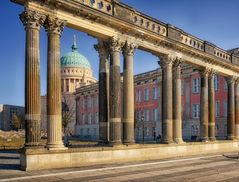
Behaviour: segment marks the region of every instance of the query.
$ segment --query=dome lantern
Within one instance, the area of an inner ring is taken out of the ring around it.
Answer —
[[[76,38],[75,34],[74,36],[72,48],[72,52],[77,52]]]

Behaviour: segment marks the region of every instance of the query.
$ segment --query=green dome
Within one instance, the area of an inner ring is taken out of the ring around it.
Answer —
[[[72,46],[72,51],[68,53],[61,57],[61,67],[79,67],[90,68],[91,70],[91,66],[90,63],[87,58],[78,52],[77,49],[75,37],[74,35],[74,42]]]

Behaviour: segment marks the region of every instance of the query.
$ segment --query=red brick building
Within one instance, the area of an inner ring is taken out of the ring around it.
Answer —
[[[135,104],[135,136],[136,140],[142,140],[144,135],[144,140],[153,140],[158,135],[162,133],[161,128],[161,69],[157,69],[152,71],[136,75],[134,76]],[[197,70],[194,69],[190,66],[185,65],[182,69],[182,104],[183,136],[184,140],[189,140],[193,136],[199,136],[200,122],[200,76]],[[76,114],[76,134],[85,139],[98,139],[99,134],[98,109],[98,83],[81,87],[76,90],[76,101],[77,105]],[[216,126],[216,135],[218,139],[226,136],[227,103],[227,84],[223,76],[215,75],[215,104]]]

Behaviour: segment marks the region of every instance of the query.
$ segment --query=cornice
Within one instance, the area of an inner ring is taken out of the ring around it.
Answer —
[[[32,1],[24,0],[12,0],[12,1],[23,5],[27,3],[37,3],[43,8],[47,9],[50,14],[57,14],[57,9],[68,12],[73,16],[78,16],[88,20],[93,23],[97,23],[103,26],[110,27],[120,34],[133,38],[142,44],[138,44],[140,49],[155,53],[160,53],[162,49],[179,52],[185,55],[184,57],[195,59],[199,59],[208,64],[215,64],[227,69],[233,70],[235,72],[239,72],[239,57],[235,56],[220,48],[206,41],[204,41],[194,36],[189,34],[178,28],[161,22],[155,19],[143,14],[124,4],[116,1],[112,6],[109,1],[101,1],[107,5],[101,9],[81,3],[81,1],[63,0],[30,0]],[[148,43],[156,49],[151,49],[142,43]],[[113,9],[107,11],[103,9],[108,6]],[[189,63],[191,61],[185,60],[185,61]]]

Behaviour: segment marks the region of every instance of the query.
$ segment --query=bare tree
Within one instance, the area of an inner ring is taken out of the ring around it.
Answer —
[[[74,109],[74,102],[73,104],[71,97],[67,95],[63,95],[62,98],[62,125],[64,133],[66,133],[66,129],[68,125],[72,120],[74,115],[75,110]]]
[[[24,123],[24,116],[23,115],[14,113],[12,116],[12,129],[19,131],[17,130],[24,127],[24,125],[23,127]]]

